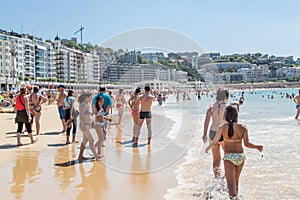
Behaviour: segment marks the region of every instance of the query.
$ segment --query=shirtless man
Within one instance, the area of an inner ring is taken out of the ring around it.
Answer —
[[[64,108],[64,100],[66,97],[66,95],[64,91],[65,88],[64,85],[60,85],[57,87],[59,94],[57,100],[56,98],[57,104],[59,115],[60,118],[62,123],[63,129],[62,133],[65,132],[66,132],[66,123],[64,117],[65,119],[66,110],[62,109]]]
[[[44,96],[38,93],[39,92],[39,88],[38,86],[34,86],[33,88],[33,92],[32,92],[28,95],[25,97],[29,103],[30,112],[32,115],[35,121],[36,127],[36,134],[39,135],[40,129],[40,120],[42,107],[41,107],[43,103],[47,102],[48,99]]]
[[[299,90],[299,94],[295,97],[293,98],[295,99],[293,99],[296,104],[297,113],[296,114],[295,119],[298,119],[298,117],[300,113],[300,88]]]
[[[122,93],[123,93],[123,89],[119,89],[119,94],[115,97],[114,101],[115,101],[114,105],[115,103],[117,110],[118,108],[118,113],[119,119],[118,123],[120,126],[122,118],[123,114],[124,104],[125,104],[127,108],[127,103],[125,98]]]
[[[152,115],[151,114],[151,110],[152,102],[155,101],[155,97],[150,93],[150,86],[145,86],[145,94],[141,95],[139,99],[141,104],[139,120],[137,132],[136,134],[137,134],[135,138],[134,137],[133,147],[137,147],[138,143],[138,138],[140,134],[140,130],[144,121],[145,118],[146,120],[146,121],[148,132],[148,145],[150,145],[152,135],[151,122]]]

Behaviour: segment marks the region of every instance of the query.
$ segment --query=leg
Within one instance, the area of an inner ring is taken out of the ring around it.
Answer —
[[[123,106],[120,106],[118,110],[119,121],[118,124],[121,124],[123,112]]]
[[[235,198],[237,194],[236,189],[236,182],[235,178],[236,176],[235,172],[236,172],[235,166],[231,161],[225,160],[224,163],[225,174],[227,183],[228,191],[229,191],[230,199]]]
[[[300,112],[300,108],[298,108],[297,111],[295,118],[296,119],[298,119]]]
[[[141,128],[144,121],[144,119],[139,119],[139,120],[136,126],[136,130],[134,139],[133,143],[133,147],[137,147],[138,143],[138,140],[140,133]]]
[[[61,132],[66,132],[66,124],[65,119],[61,119],[62,124],[63,128],[63,131]]]
[[[34,115],[36,126],[36,134],[39,135],[40,129],[40,122],[41,112],[38,113]]]
[[[68,127],[67,126],[66,140],[66,144],[70,144],[70,139],[69,141],[70,135],[70,134],[72,126]]]
[[[243,168],[244,164],[245,163],[242,164],[238,166],[236,166],[235,175],[235,179],[236,193],[238,196],[239,186],[238,188],[239,184],[239,178]]]
[[[31,143],[33,143],[37,141],[33,139],[32,130],[32,124],[28,122],[29,123],[25,123],[26,128],[28,133],[29,138],[30,136]]]
[[[101,154],[100,156],[96,151],[94,144],[94,140],[90,132],[89,128],[85,128],[85,131],[84,129],[83,133],[86,137],[88,140],[90,147],[90,148],[93,153],[95,157],[95,159],[99,159],[101,158]]]
[[[220,149],[220,145],[218,144],[212,148],[213,158],[213,167],[215,178],[218,178],[220,175],[220,168],[221,160]]]
[[[148,143],[146,144],[150,145],[151,140],[152,136],[152,131],[151,122],[151,118],[147,118],[146,120],[148,132]]]
[[[17,146],[23,145],[22,144],[20,140],[21,140],[21,134],[23,127],[23,123],[22,122],[18,122],[17,137]]]
[[[98,151],[98,154],[102,155],[102,148],[105,138],[104,132],[102,126],[96,125],[95,128],[96,132],[98,136],[98,140],[95,145],[95,149],[96,147]]]
[[[75,140],[76,136],[77,128],[76,124],[76,120],[74,120],[73,124],[72,128],[73,126],[73,129],[72,134],[73,132],[72,137],[72,141],[73,143],[77,141]]]
[[[80,162],[83,162],[81,161],[85,159],[85,157],[83,157],[83,155],[87,141],[88,141],[86,136],[83,134],[83,137],[82,142],[80,146],[80,150],[78,158],[79,163]]]

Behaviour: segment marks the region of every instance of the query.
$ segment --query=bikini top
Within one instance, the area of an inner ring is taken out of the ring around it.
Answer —
[[[99,110],[96,116],[104,116],[104,114],[102,110]]]

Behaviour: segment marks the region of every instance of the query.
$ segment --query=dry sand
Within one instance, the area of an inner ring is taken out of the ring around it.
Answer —
[[[57,110],[55,105],[49,105],[43,107],[41,122],[41,132],[43,135],[38,136],[38,143],[31,144],[26,132],[21,139],[24,146],[16,147],[16,136],[15,131],[17,127],[14,123],[15,114],[7,113],[0,113],[1,130],[0,135],[0,169],[1,173],[0,186],[1,199],[26,199],[30,200],[35,199],[148,199],[163,199],[167,189],[177,185],[176,179],[174,171],[177,165],[183,161],[184,149],[169,141],[165,136],[173,122],[165,119],[163,115],[155,114],[153,119],[154,129],[154,137],[151,146],[146,145],[147,132],[145,128],[142,129],[142,134],[144,138],[141,138],[139,148],[132,148],[131,143],[127,142],[131,139],[132,121],[127,110],[124,120],[128,122],[127,125],[110,125],[107,141],[105,142],[104,157],[99,161],[94,161],[90,160],[82,163],[78,163],[77,158],[80,144],[64,145],[65,141],[65,134],[59,133],[62,129]],[[85,152],[85,156],[92,157],[91,152],[88,148]],[[81,134],[78,130],[78,140],[81,140]],[[118,121],[116,115],[114,121]],[[35,123],[32,129],[35,130]],[[161,113],[160,109],[156,113]]]

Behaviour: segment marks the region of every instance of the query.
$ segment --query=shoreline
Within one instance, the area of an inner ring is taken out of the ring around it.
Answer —
[[[245,83],[235,84],[229,84],[229,88],[230,87],[234,89],[238,89],[242,90],[247,89],[267,89],[284,88],[296,88],[300,87],[300,83],[298,82],[272,82],[268,83],[251,83],[243,84]]]

